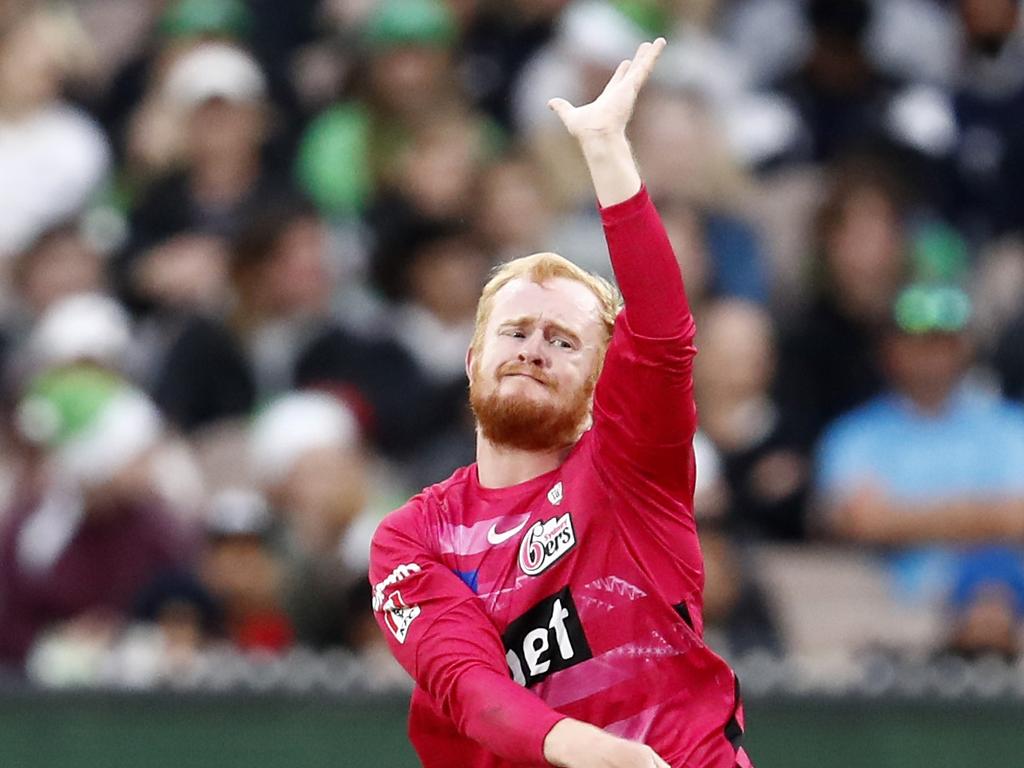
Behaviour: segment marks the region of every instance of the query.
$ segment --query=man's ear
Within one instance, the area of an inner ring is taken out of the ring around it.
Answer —
[[[465,370],[468,380],[472,381],[472,368],[474,356],[473,355],[473,348],[471,344],[467,349],[465,360]]]

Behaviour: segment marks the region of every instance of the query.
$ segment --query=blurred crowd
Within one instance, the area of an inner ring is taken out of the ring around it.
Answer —
[[[46,686],[116,681],[156,686],[185,674],[214,648],[274,659],[297,649],[347,649],[383,678],[397,674],[376,637],[366,580],[369,539],[382,515],[474,457],[464,366],[478,294],[491,268],[505,259],[549,249],[610,277],[610,267],[588,178],[573,141],[545,106],[553,95],[585,103],[641,40],[663,34],[670,42],[631,125],[633,147],[676,249],[698,321],[698,511],[707,566],[706,624],[717,648],[789,650],[844,610],[858,626],[880,628],[845,639],[937,654],[1019,656],[1024,612],[1024,9],[1012,0],[0,0],[0,666]],[[933,618],[925,633],[898,632],[901,619],[923,609]]]

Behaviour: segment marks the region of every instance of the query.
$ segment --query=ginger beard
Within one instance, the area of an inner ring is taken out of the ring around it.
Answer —
[[[503,364],[486,380],[477,360],[473,360],[470,387],[470,403],[481,432],[486,439],[497,446],[526,451],[542,451],[555,450],[573,445],[588,425],[591,413],[592,397],[597,379],[597,369],[575,392],[561,392],[557,383],[539,372],[513,363]],[[523,394],[500,394],[499,385],[504,376],[525,373],[540,380],[556,397],[539,401]]]

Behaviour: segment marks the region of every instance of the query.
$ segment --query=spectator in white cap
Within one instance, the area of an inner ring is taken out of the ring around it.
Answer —
[[[43,317],[68,298],[78,294],[88,294],[100,300],[99,293],[104,290],[104,258],[77,221],[68,221],[47,229],[13,259],[10,272],[13,305],[0,332],[0,363],[5,387],[17,383],[29,374],[34,365],[35,350],[29,350],[36,342],[25,343],[35,333]],[[47,358],[54,352],[54,347],[65,349],[70,345],[84,343],[84,337],[95,340],[99,328],[96,318],[90,317],[85,327],[78,327],[83,308],[80,304],[69,316],[64,309],[58,314],[71,322],[58,321],[59,329],[53,327],[55,318],[51,318],[45,346]],[[112,325],[121,325],[122,321],[112,317],[121,310],[101,310],[106,317],[98,324],[110,330]],[[113,335],[120,338],[128,336],[116,330]],[[105,354],[112,351],[107,342]],[[101,332],[101,336],[114,340]]]
[[[559,20],[556,35],[524,66],[513,92],[513,120],[532,153],[540,160],[550,190],[563,212],[589,207],[590,185],[586,168],[572,142],[546,105],[551,97],[560,96],[575,104],[589,102],[599,93],[620,62],[630,57],[648,33],[612,3],[601,0],[583,0],[568,5]],[[563,243],[555,241],[560,250]]]
[[[84,368],[91,369],[126,388],[137,366],[132,362],[138,351],[134,344],[131,317],[117,301],[100,293],[72,294],[54,302],[37,321],[9,371],[12,385],[18,390],[36,377]],[[163,500],[192,519],[199,512],[203,491],[203,480],[189,444],[175,433],[161,429],[161,438],[148,463]],[[149,408],[157,414],[157,406],[146,399]]]
[[[182,138],[180,170],[172,170],[153,182],[130,215],[130,238],[125,250],[115,263],[117,274],[126,294],[140,308],[169,308],[180,311],[214,310],[224,305],[227,294],[226,240],[235,234],[255,203],[272,196],[282,180],[272,179],[262,154],[269,135],[269,109],[266,77],[255,59],[241,48],[224,42],[203,42],[192,47],[173,62],[162,81],[155,104],[176,116],[181,128],[171,133]]]
[[[83,221],[72,219],[58,224],[42,232],[29,247],[20,252],[12,264],[11,280],[20,313],[35,320],[57,301],[72,294],[103,291],[105,286],[104,271],[105,267],[104,254]]]
[[[354,599],[365,582],[370,542],[377,520],[366,510],[368,483],[368,459],[362,446],[358,423],[348,407],[332,395],[320,392],[296,392],[274,401],[256,417],[250,432],[249,459],[254,478],[266,494],[283,528],[283,541],[289,566],[287,602],[300,641],[318,647],[341,644],[359,645],[365,623],[372,620],[365,605]]]
[[[27,342],[27,350],[30,367],[36,371],[83,362],[88,362],[113,370],[122,370],[131,342],[131,327],[129,315],[120,304],[111,298],[97,293],[84,293],[71,295],[54,302],[40,318],[33,328]]]
[[[210,500],[205,519],[205,541],[199,571],[203,585],[217,600],[223,609],[226,637],[241,650],[278,654],[290,647],[294,639],[294,628],[282,604],[284,569],[280,555],[272,548],[271,536],[273,521],[264,498],[251,488],[235,488],[222,489]]]
[[[42,232],[80,211],[89,202],[108,173],[111,152],[100,126],[82,111],[61,100],[60,95],[68,77],[85,63],[89,46],[84,33],[71,15],[44,6],[16,16],[0,32],[0,146],[0,243],[0,257],[12,257],[26,247]]]
[[[221,99],[242,103],[259,103],[266,95],[266,81],[258,65],[252,57],[237,47],[224,43],[209,43],[200,46],[180,59],[170,71],[164,86],[167,97],[172,101],[182,106],[191,108],[213,99]]]

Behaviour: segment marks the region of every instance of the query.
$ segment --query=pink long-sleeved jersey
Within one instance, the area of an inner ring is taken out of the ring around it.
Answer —
[[[543,765],[543,739],[554,724],[567,715],[594,724],[614,734],[650,745],[675,768],[750,768],[740,742],[744,721],[735,674],[702,641],[703,564],[693,515],[695,407],[692,388],[694,326],[676,261],[658,216],[644,189],[630,200],[601,210],[612,261],[627,306],[618,319],[594,396],[593,423],[560,467],[526,482],[499,490],[479,485],[475,464],[424,490],[383,522],[374,538],[370,576],[375,614],[395,656],[417,681],[410,712],[410,738],[425,768],[497,768],[516,764]]]

